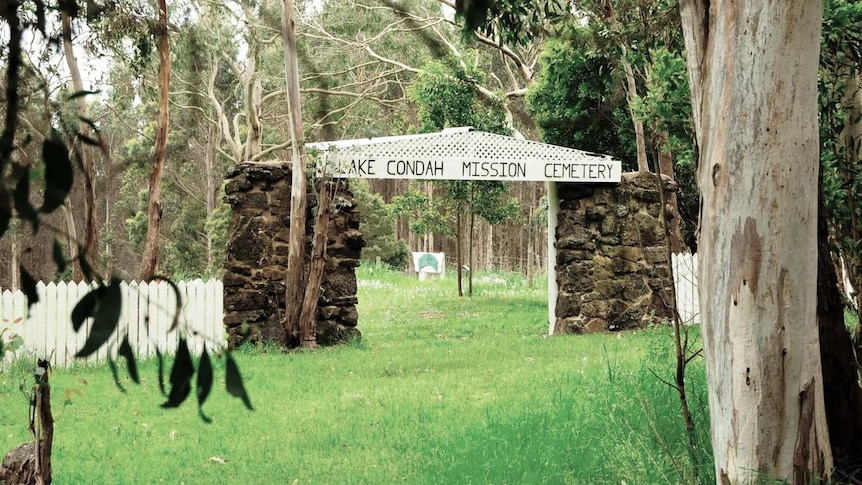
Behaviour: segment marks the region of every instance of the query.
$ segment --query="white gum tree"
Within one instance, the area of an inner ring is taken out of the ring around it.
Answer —
[[[699,183],[702,192],[699,285],[716,476],[719,484],[743,484],[775,479],[805,485],[828,475],[833,464],[824,407],[818,328],[816,324],[818,155],[817,74],[823,4],[821,0],[750,2],[684,0],[681,4],[699,154]]]

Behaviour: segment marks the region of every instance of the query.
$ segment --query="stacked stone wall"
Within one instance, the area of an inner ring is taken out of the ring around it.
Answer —
[[[560,207],[558,216],[556,269],[559,289],[556,305],[555,333],[579,333],[624,330],[643,326],[650,322],[670,318],[673,281],[668,257],[667,242],[661,218],[662,207],[658,181],[654,173],[624,173],[618,186],[574,184],[558,184]],[[676,190],[676,185],[665,177],[663,187],[667,196]],[[676,211],[668,206],[663,209],[671,220],[676,215]]]
[[[285,276],[288,258],[290,218],[291,172],[289,163],[242,163],[235,166],[227,176],[225,201],[231,205],[233,211],[224,266],[224,320],[229,344],[232,348],[245,341],[258,342],[279,341],[284,337],[281,324],[285,309]],[[329,182],[328,189],[335,189],[332,215],[329,222],[325,267],[317,315],[317,336],[319,345],[329,345],[359,336],[355,268],[359,265],[360,251],[365,243],[359,230],[359,213],[345,180]],[[317,191],[309,185],[308,196],[306,254],[310,255],[314,221],[317,208]],[[296,344],[288,338],[288,344]]]

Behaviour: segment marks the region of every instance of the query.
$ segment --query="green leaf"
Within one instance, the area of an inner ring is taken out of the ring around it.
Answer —
[[[203,413],[202,407],[209,395],[213,384],[213,370],[211,360],[205,345],[199,362],[196,386],[196,393],[198,401],[199,415],[203,421],[210,423],[212,420]]]
[[[119,278],[113,276],[111,283],[97,300],[93,314],[94,321],[87,339],[83,348],[76,353],[76,357],[87,357],[96,351],[107,342],[112,333],[116,330],[118,324],[122,306],[121,282]]]
[[[101,145],[99,141],[98,140],[88,136],[82,134],[78,134],[77,137],[82,143],[92,146],[97,147],[101,147]]]
[[[78,250],[78,259],[83,275],[86,280],[91,280],[95,279],[94,272],[92,268],[84,256],[87,252],[84,246],[79,245]]]
[[[21,281],[21,287],[28,301],[28,311],[31,306],[39,301],[38,291],[36,290],[37,282],[24,267],[19,265],[19,269]]]
[[[168,331],[172,332],[178,327],[182,310],[182,300],[181,293],[177,285],[170,279],[164,276],[156,275],[148,281],[164,281],[170,286],[174,293],[175,297],[175,309],[172,324]]]
[[[158,381],[160,392],[166,397],[168,396],[165,389],[164,376],[164,356],[156,346],[155,352],[156,352],[158,372]]]
[[[71,319],[74,331],[78,332],[87,318],[93,316],[96,305],[99,300],[104,293],[106,288],[100,285],[100,286],[87,293],[80,299],[71,312]]]
[[[128,334],[126,334],[118,350],[118,354],[124,358],[127,364],[128,371],[131,378],[136,384],[140,384],[139,374],[137,368],[135,356],[130,344]]]
[[[44,199],[40,212],[49,213],[62,206],[72,187],[73,181],[73,168],[66,145],[60,139],[56,133],[50,138],[46,138],[43,144],[43,153],[42,158],[45,165],[45,180]]]
[[[7,350],[14,352],[23,347],[24,343],[24,338],[19,335],[14,335],[10,341],[6,345]]]
[[[248,395],[244,387],[243,381],[237,365],[232,357],[231,352],[226,352],[226,388],[228,393],[233,396],[241,398],[245,406],[249,410],[253,410],[253,408]]]
[[[79,116],[78,115],[78,119],[82,122],[88,125],[93,131],[98,132],[99,130],[98,126],[97,125],[94,120],[87,118]]]
[[[178,343],[176,354],[170,377],[171,389],[166,402],[162,404],[162,408],[175,408],[180,406],[191,393],[191,380],[194,374],[194,368],[186,340],[181,338]]]
[[[14,166],[13,173],[17,178],[16,185],[12,195],[14,205],[19,218],[30,221],[34,232],[38,232],[38,215],[36,211],[29,201],[30,193],[30,171],[29,167]]]
[[[52,254],[54,262],[57,268],[57,271],[61,273],[65,271],[67,264],[63,251],[62,247],[59,242],[55,238],[53,245],[53,249]]]
[[[108,355],[108,365],[111,371],[114,382],[117,387],[121,392],[125,393],[126,389],[122,385],[119,380],[118,369],[116,364],[114,360]]]
[[[91,95],[99,94],[101,92],[99,91],[94,91],[82,90],[70,94],[67,98],[70,101],[84,96]]]

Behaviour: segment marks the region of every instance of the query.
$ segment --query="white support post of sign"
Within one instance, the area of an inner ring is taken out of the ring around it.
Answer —
[[[553,334],[556,321],[556,306],[559,288],[557,280],[556,267],[557,252],[556,247],[558,215],[559,211],[558,182],[548,181],[546,185],[548,205],[547,224],[547,259],[548,297],[548,313],[549,335]]]

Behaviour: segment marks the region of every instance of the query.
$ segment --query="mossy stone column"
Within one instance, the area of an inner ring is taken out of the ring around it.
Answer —
[[[672,277],[665,235],[660,215],[663,210],[670,218],[677,217],[674,207],[662,207],[658,181],[655,174],[645,172],[623,173],[620,185],[599,185],[564,183],[558,185],[559,206],[556,247],[557,251],[556,268],[559,290],[556,302],[554,333],[575,333],[613,331],[641,327],[650,322],[671,318]],[[668,193],[676,190],[676,186],[669,178],[663,178],[663,189]]]
[[[290,164],[282,162],[239,163],[228,173],[224,200],[231,205],[233,211],[224,266],[224,320],[230,348],[234,348],[242,342],[278,342],[282,337],[281,319],[285,311],[285,292],[284,277],[287,266],[290,214],[291,173]],[[365,244],[359,229],[359,212],[345,179],[327,183],[336,188],[330,222],[325,268],[318,308],[317,322],[318,344],[327,345],[359,337],[355,269],[359,265],[360,251]],[[317,207],[316,189],[309,185],[307,241],[306,254],[310,254],[314,217]]]

